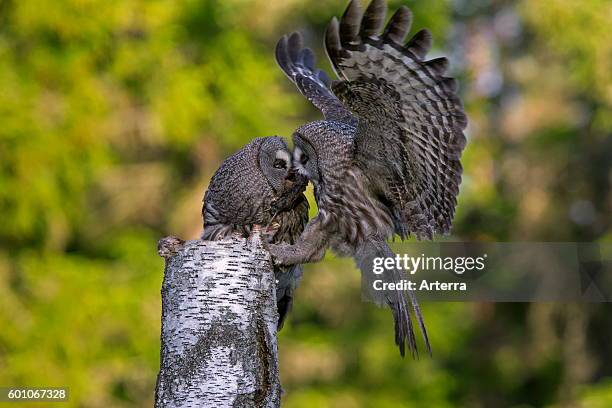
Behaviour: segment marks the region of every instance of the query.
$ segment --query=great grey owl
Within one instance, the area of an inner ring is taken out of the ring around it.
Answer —
[[[373,0],[363,15],[358,1],[352,0],[339,23],[334,17],[326,30],[325,43],[327,54],[340,80],[331,82],[323,71],[316,69],[313,52],[302,45],[302,37],[297,33],[283,37],[276,46],[277,63],[297,87],[325,115],[325,120],[308,123],[294,132],[294,166],[313,182],[319,213],[310,221],[296,245],[283,244],[271,246],[270,251],[278,264],[294,264],[320,260],[328,246],[341,256],[352,256],[361,270],[366,289],[372,290],[372,262],[374,257],[394,257],[385,240],[397,234],[403,239],[413,233],[420,239],[431,239],[434,233],[448,233],[451,227],[462,171],[459,159],[466,142],[463,130],[468,122],[457,94],[456,80],[444,76],[448,63],[447,58],[424,59],[431,45],[431,33],[423,29],[404,45],[404,39],[411,26],[411,11],[405,7],[399,8],[382,31],[387,10],[384,0]],[[395,340],[403,357],[406,341],[413,356],[418,352],[406,294],[402,291],[386,291],[380,302],[388,304],[393,313],[395,324]],[[414,293],[407,291],[414,313],[422,332],[427,349],[431,353],[425,327]],[[386,282],[396,282],[403,278],[399,270],[389,270],[381,278]]]
[[[257,226],[273,232],[264,236],[272,243],[294,243],[303,231],[308,219],[308,203],[303,193],[308,181],[303,175],[295,174],[292,164],[290,151],[281,137],[267,137],[255,139],[223,162],[214,175],[204,196],[202,213],[204,225],[202,240],[220,240],[233,234],[249,238],[254,227]],[[302,265],[296,264],[287,266],[275,266],[276,294],[279,317],[278,329],[282,328],[283,323],[292,304],[294,291],[302,275]]]

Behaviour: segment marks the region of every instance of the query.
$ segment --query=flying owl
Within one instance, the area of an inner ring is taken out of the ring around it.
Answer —
[[[404,39],[411,26],[411,11],[405,7],[398,8],[383,30],[387,7],[383,0],[374,0],[363,14],[358,1],[352,0],[339,22],[333,18],[325,34],[326,51],[339,80],[331,81],[324,72],[316,69],[313,51],[303,47],[301,36],[297,33],[281,38],[276,48],[276,59],[281,68],[302,93],[324,114],[325,119],[306,124],[295,131],[293,161],[298,171],[313,181],[319,213],[309,223],[295,245],[285,244],[273,245],[269,249],[278,264],[295,264],[320,260],[328,246],[341,256],[352,256],[361,270],[368,289],[373,287],[372,260],[376,257],[394,257],[385,240],[397,234],[403,239],[412,234],[421,239],[431,239],[434,233],[448,233],[451,227],[462,171],[460,157],[466,143],[463,131],[468,123],[458,96],[456,80],[445,76],[449,61],[445,58],[424,60],[433,40],[428,30],[420,30],[405,44]],[[395,340],[403,357],[406,341],[413,356],[418,352],[410,312],[410,303],[424,338],[427,350],[431,351],[425,327],[414,293],[398,291],[386,291],[383,300],[392,310],[395,323]],[[384,282],[396,282],[403,278],[399,270],[384,272]]]
[[[221,240],[233,234],[249,238],[254,227],[258,226],[273,233],[264,235],[270,239],[270,243],[294,243],[303,231],[308,219],[308,202],[303,193],[308,181],[304,176],[295,173],[292,166],[292,156],[284,140],[279,137],[267,137],[255,139],[223,162],[214,175],[204,196],[202,212],[204,227],[202,240]],[[302,275],[302,265],[296,264],[285,266],[275,266],[277,308],[279,313],[278,329],[282,328],[283,323],[292,304],[294,291]]]

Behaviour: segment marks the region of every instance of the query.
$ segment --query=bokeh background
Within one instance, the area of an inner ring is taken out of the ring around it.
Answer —
[[[341,15],[346,1],[268,0],[167,0],[163,1],[77,0],[1,0],[0,11],[0,386],[70,386],[71,407],[151,407],[159,361],[161,259],[156,254],[156,240],[170,234],[192,239],[199,235],[201,199],[211,176],[223,159],[254,137],[276,134],[289,136],[295,127],[318,116],[276,67],[272,49],[281,34],[300,29],[323,63],[322,32],[332,15]],[[490,241],[582,241],[611,242],[612,184],[612,1],[407,0],[390,2],[393,8],[406,3],[416,15],[412,32],[427,26],[434,32],[434,56],[449,55],[470,120],[459,205],[452,239]],[[285,407],[612,407],[612,307],[608,305],[427,303],[423,305],[435,357],[401,360],[394,345],[390,312],[360,301],[360,279],[351,262],[331,257],[307,268],[292,315],[279,337]]]

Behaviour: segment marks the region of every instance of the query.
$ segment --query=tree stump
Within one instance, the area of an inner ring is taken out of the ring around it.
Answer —
[[[233,238],[222,241],[183,241],[174,237],[163,238],[158,244],[158,253],[166,259],[162,293],[161,361],[156,390],[155,407],[279,407],[281,392],[278,368],[278,355],[276,331],[278,318],[276,306],[274,275],[269,255],[262,246],[259,234],[255,233],[251,239]]]

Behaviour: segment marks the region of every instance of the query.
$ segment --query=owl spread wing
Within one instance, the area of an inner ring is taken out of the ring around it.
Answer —
[[[315,64],[315,58],[312,50],[303,47],[303,41],[300,33],[294,32],[289,37],[283,36],[276,45],[276,61],[282,70],[308,100],[323,113],[327,120],[334,120],[342,122],[356,123],[356,118],[348,109],[334,94],[330,88],[331,81],[324,71],[316,69]]]
[[[339,23],[335,18],[331,22],[325,36],[326,51],[340,80],[331,82],[323,72],[316,69],[312,52],[302,46],[301,36],[296,33],[281,39],[277,47],[277,61],[283,70],[309,100],[324,113],[326,119],[359,124],[354,144],[357,161],[378,188],[380,194],[391,204],[396,231],[402,238],[413,232],[419,237],[431,238],[433,233],[449,233],[454,213],[462,169],[459,159],[466,142],[463,130],[468,122],[457,94],[456,80],[443,76],[449,64],[446,58],[423,60],[431,45],[431,34],[426,30],[421,30],[404,45],[404,39],[411,26],[411,11],[405,7],[398,8],[383,31],[386,9],[385,0],[374,0],[363,14],[357,0],[352,0]]]
[[[386,12],[385,0],[373,0],[363,16],[358,1],[352,0],[340,22],[334,18],[327,29],[325,41],[327,53],[341,81],[332,83],[332,90],[359,119],[359,126],[355,142],[356,154],[367,174],[384,181],[381,191],[392,204],[396,232],[402,236],[413,233],[420,237],[432,238],[433,233],[449,233],[455,209],[462,168],[459,159],[466,142],[463,130],[468,123],[460,101],[456,94],[457,84],[455,80],[444,76],[448,63],[446,58],[423,60],[431,45],[431,34],[426,30],[421,30],[404,45],[404,38],[411,26],[411,11],[403,6],[394,14],[381,34]]]

